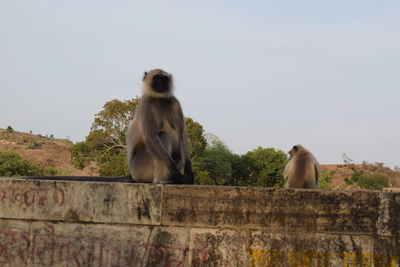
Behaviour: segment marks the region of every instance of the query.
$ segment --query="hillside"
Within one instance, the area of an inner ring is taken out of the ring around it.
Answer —
[[[71,155],[68,149],[73,145],[69,140],[52,138],[28,133],[16,132],[9,133],[4,129],[0,129],[0,151],[13,151],[19,153],[23,159],[36,164],[41,167],[53,167],[62,170],[63,175],[73,175],[94,176],[99,175],[98,168],[94,163],[82,170],[76,169],[71,162]]]
[[[389,169],[391,168],[386,167],[381,164],[330,164],[328,165],[321,165],[322,171],[329,171],[332,178],[331,185],[332,189],[337,190],[364,190],[358,186],[354,184],[350,185],[346,183],[344,179],[351,176],[355,170],[361,170],[365,172],[370,174],[379,173],[389,176],[389,187],[400,187],[400,172]]]

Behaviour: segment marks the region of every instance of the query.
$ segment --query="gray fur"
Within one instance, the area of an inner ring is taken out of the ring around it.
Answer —
[[[134,181],[159,184],[168,183],[189,184],[193,184],[193,175],[189,151],[187,141],[187,137],[184,126],[184,119],[180,103],[172,94],[173,85],[171,75],[160,69],[156,69],[145,73],[143,81],[143,95],[140,100],[133,121],[129,124],[127,135],[128,163],[131,174]],[[156,91],[154,87],[156,77],[161,78],[162,82],[166,82],[161,86],[161,90],[167,87],[167,91]]]
[[[283,175],[286,180],[284,187],[287,188],[318,188],[318,179],[321,174],[321,169],[319,164],[315,157],[306,149],[300,145],[295,145],[289,152],[290,156],[290,160],[285,169]]]

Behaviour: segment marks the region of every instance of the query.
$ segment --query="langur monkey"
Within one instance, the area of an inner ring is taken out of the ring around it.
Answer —
[[[318,162],[311,152],[310,152],[301,145],[295,145],[289,152],[290,158],[289,162],[286,166],[283,175],[286,181],[284,188],[318,188],[318,178],[321,174],[320,166]]]
[[[128,127],[127,138],[127,144],[128,164],[133,181],[160,184],[168,183],[181,184],[193,184],[194,180],[184,123],[184,119],[180,103],[173,95],[173,84],[172,75],[160,69],[155,69],[144,73],[143,82],[143,94],[140,100],[133,119]]]

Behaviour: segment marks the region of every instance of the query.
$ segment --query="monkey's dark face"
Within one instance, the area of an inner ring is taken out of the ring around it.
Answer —
[[[169,91],[171,86],[171,81],[170,77],[160,74],[154,76],[152,82],[152,89],[158,93],[164,93]]]
[[[292,146],[294,147],[288,152],[290,156],[290,159],[298,152],[299,148],[297,145],[296,146]]]

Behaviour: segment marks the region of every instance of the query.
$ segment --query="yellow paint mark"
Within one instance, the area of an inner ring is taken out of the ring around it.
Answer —
[[[373,267],[371,266],[378,267],[398,267],[400,262],[400,257],[398,256],[375,255],[369,254],[360,254],[344,253],[343,256],[343,266],[346,267],[354,267],[358,266],[367,267]]]
[[[331,266],[331,259],[334,254],[330,253],[303,251],[299,251],[289,250],[291,251],[279,250],[251,249],[246,252],[252,257],[250,265],[252,267],[269,267],[287,265],[290,267],[310,267]],[[345,253],[342,255],[343,267],[399,267],[400,257],[398,256],[375,255],[371,254],[361,254]]]
[[[275,250],[271,250],[253,249],[247,252],[252,256],[251,267],[259,267],[280,266],[284,263],[286,263],[291,267],[302,267],[325,266],[329,266],[329,259],[332,255],[329,253],[324,253],[304,251],[293,251]]]

